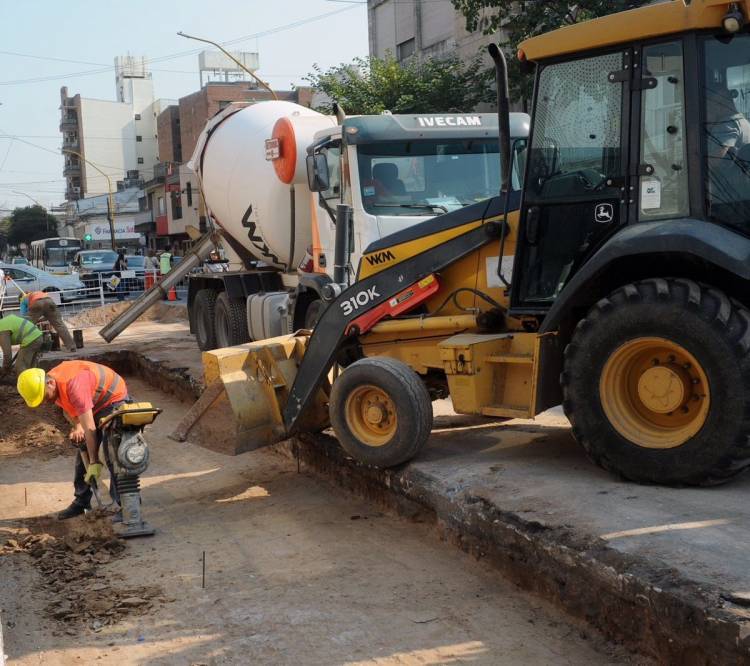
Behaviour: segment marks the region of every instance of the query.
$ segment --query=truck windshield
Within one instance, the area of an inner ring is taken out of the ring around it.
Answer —
[[[717,222],[736,227],[746,233],[750,233],[750,120],[750,35],[735,35],[731,39],[711,37],[704,41],[704,79],[703,86],[705,98],[704,146],[707,169],[706,195],[709,218]]]
[[[358,160],[362,199],[365,208],[370,214],[389,215],[433,215],[458,209],[496,195],[499,188],[499,159],[497,139],[464,139],[450,141],[442,140],[375,143],[358,145]],[[523,173],[521,151],[526,144],[516,141],[516,155],[512,177],[512,189],[521,189],[519,173]]]

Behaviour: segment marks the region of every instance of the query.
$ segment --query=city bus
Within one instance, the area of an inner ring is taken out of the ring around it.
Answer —
[[[83,248],[80,239],[69,237],[57,237],[33,241],[30,246],[28,259],[31,265],[42,270],[55,274],[67,274],[72,272],[72,261],[77,252]]]

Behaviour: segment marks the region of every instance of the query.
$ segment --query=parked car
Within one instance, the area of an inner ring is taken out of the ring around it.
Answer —
[[[14,265],[30,265],[28,259],[22,256],[15,256],[11,259],[10,263]]]
[[[51,292],[60,292],[61,300],[66,302],[86,297],[85,284],[75,275],[55,275],[28,265],[0,263],[0,268],[12,281],[6,279],[6,298],[14,301],[21,296],[20,292],[38,291]]]
[[[124,287],[126,291],[143,291],[145,286],[145,256],[139,255],[126,255],[125,258],[127,262],[128,270],[135,273],[135,277],[128,277],[123,279]]]
[[[117,253],[111,250],[84,250],[76,253],[73,262],[73,268],[77,273],[87,288],[98,288],[103,282],[115,274],[114,270],[114,266],[117,259]]]

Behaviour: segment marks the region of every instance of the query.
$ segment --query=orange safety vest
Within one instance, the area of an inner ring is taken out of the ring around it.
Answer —
[[[38,291],[33,291],[35,292],[30,292],[26,294],[28,301],[28,306],[31,307],[39,300],[46,298],[51,298],[49,294],[44,292]]]
[[[74,409],[69,399],[67,384],[83,372],[91,372],[96,379],[95,389],[92,398],[94,415],[95,414],[113,403],[125,400],[128,394],[125,381],[109,367],[88,361],[65,361],[46,373],[56,381],[58,394],[57,404],[71,417],[75,417]]]

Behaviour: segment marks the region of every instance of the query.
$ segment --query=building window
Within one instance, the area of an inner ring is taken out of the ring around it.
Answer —
[[[412,56],[415,52],[415,40],[416,39],[412,38],[397,45],[397,58],[400,62]]]
[[[192,186],[190,182],[188,182],[186,186],[186,190],[187,204],[188,206],[192,206]]]
[[[135,114],[134,118],[136,121],[141,120],[141,114]]]
[[[137,158],[137,163],[140,164],[144,164],[144,158],[140,157]]]
[[[224,109],[231,104],[231,102],[226,100],[220,100],[218,103],[219,107],[219,111]]]
[[[171,192],[171,200],[172,220],[178,220],[182,218],[182,211],[180,194],[176,192]]]
[[[142,137],[141,135],[137,135],[136,138],[136,142],[142,142]]]
[[[158,200],[158,211],[159,215],[163,215],[166,213],[165,202],[164,197],[159,197]]]

